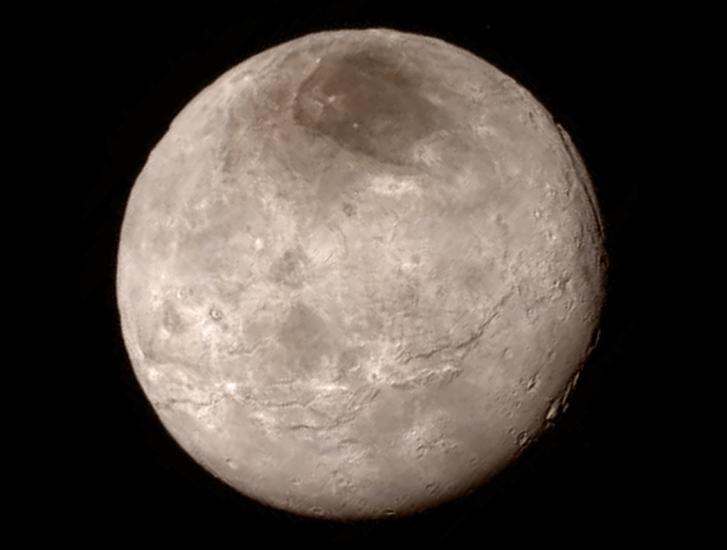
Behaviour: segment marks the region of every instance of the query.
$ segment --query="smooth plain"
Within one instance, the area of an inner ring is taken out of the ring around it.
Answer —
[[[310,34],[256,55],[221,76],[180,112],[149,158],[129,197],[119,245],[117,291],[123,334],[136,376],[167,430],[204,468],[241,492],[270,505],[304,515],[356,519],[414,513],[465,493],[498,474],[563,411],[592,345],[604,299],[605,252],[598,210],[588,175],[567,134],[526,90],[488,63],[438,39],[381,29]]]

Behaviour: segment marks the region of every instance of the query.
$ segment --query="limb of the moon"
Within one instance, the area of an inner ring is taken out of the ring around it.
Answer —
[[[472,55],[433,39],[380,30],[317,34],[268,50],[231,71],[185,107],[150,157],[130,197],[120,243],[118,291],[124,337],[141,384],[169,431],[198,461],[242,492],[299,513],[359,518],[409,512],[451,497],[498,471],[565,410],[577,380],[602,301],[603,229],[588,177],[572,142],[538,103],[514,81]]]

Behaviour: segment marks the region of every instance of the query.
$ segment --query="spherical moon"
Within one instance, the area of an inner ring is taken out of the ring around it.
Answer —
[[[295,513],[336,518],[367,518],[418,511],[461,495],[496,475],[555,419],[564,406],[587,356],[604,297],[604,253],[598,211],[586,171],[565,132],[527,91],[494,67],[463,50],[433,38],[378,29],[312,34],[263,52],[227,72],[186,106],[151,154],[130,195],[119,245],[117,291],[123,334],[136,376],[169,433],[205,468],[245,495]]]

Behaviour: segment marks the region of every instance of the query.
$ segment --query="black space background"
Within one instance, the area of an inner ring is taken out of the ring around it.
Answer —
[[[653,48],[649,29],[657,21],[589,10],[558,18],[533,15],[507,19],[493,16],[469,3],[441,3],[435,10],[422,4],[358,2],[287,3],[272,1],[227,12],[183,12],[155,16],[147,11],[110,10],[84,14],[72,39],[80,46],[77,60],[89,81],[83,87],[84,117],[91,125],[80,145],[93,161],[91,176],[82,190],[80,296],[82,317],[89,320],[83,392],[94,400],[80,431],[88,446],[83,485],[94,493],[84,502],[93,513],[76,514],[76,530],[99,529],[105,538],[154,533],[174,542],[197,536],[225,539],[242,548],[281,543],[398,544],[484,545],[494,540],[520,541],[531,536],[548,543],[581,536],[587,542],[644,528],[644,513],[654,498],[648,474],[653,465],[645,460],[649,440],[643,437],[648,405],[639,387],[651,368],[644,354],[639,312],[642,308],[646,185],[639,166],[647,120],[646,109]],[[245,58],[279,43],[320,29],[383,26],[437,36],[467,49],[497,65],[533,92],[572,136],[593,177],[605,220],[610,258],[609,296],[600,343],[558,428],[534,446],[494,484],[466,498],[418,517],[362,524],[336,524],[300,518],[266,508],[244,498],[212,479],[180,450],[162,428],[133,377],[121,338],[114,293],[115,254],[126,198],[149,153],[178,111],[207,84]]]

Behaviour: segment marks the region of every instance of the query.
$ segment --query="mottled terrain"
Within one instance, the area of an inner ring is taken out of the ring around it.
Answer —
[[[136,375],[168,431],[199,463],[241,492],[272,505],[303,514],[355,519],[409,513],[457,496],[498,473],[567,406],[567,400],[589,350],[603,300],[604,258],[600,223],[588,176],[567,135],[529,93],[494,67],[464,51],[431,38],[382,30],[317,33],[263,52],[224,74],[184,108],[151,154],[130,195],[119,248],[118,297],[124,336]]]

